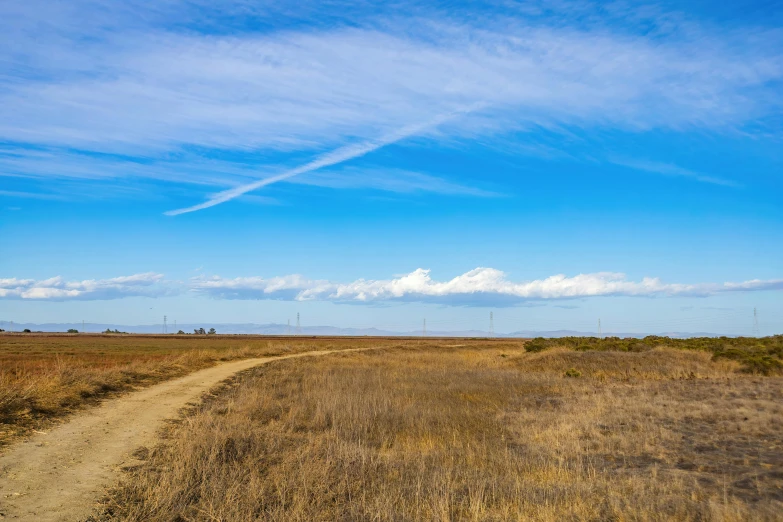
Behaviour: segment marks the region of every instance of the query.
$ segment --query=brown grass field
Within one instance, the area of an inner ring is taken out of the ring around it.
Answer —
[[[359,347],[367,343],[362,339],[318,338],[291,337],[279,338],[255,336],[209,335],[156,336],[152,335],[52,334],[21,334],[1,333],[0,338],[0,448],[32,430],[42,430],[53,422],[103,398],[175,377],[227,360],[327,349]],[[375,344],[395,344],[396,340],[377,340]]]
[[[555,347],[531,354],[520,341],[427,340],[378,351],[334,355],[301,363],[283,360],[241,374],[170,427],[159,447],[138,450],[143,464],[128,470],[122,483],[105,499],[102,520],[202,521],[291,520],[295,521],[346,520],[701,520],[730,521],[783,520],[783,377],[747,373],[739,361],[717,357],[708,351],[653,348],[640,352],[582,351]]]
[[[103,499],[101,521],[389,520],[689,520],[712,521],[783,520],[783,380],[777,364],[781,339],[696,341],[684,344],[663,339],[627,343],[551,341],[436,339],[202,337],[106,336],[16,336],[0,337],[1,393],[29,409],[4,409],[3,429],[16,434],[109,395],[231,358],[328,348],[381,347],[373,351],[336,354],[313,359],[279,361],[244,372],[218,389],[167,428],[158,446],[136,450],[140,464],[127,468],[121,482]],[[733,349],[749,353],[726,356]]]

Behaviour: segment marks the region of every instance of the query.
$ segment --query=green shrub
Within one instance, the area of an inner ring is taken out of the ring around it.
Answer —
[[[657,336],[648,336],[643,339],[610,337],[603,338],[591,337],[535,338],[525,344],[526,352],[540,352],[553,347],[561,347],[579,351],[607,351],[642,352],[658,348],[668,348],[703,351],[712,353],[714,361],[721,358],[735,360],[741,363],[743,372],[767,375],[776,374],[783,374],[783,334],[761,338],[743,337],[708,337],[679,339]]]
[[[542,351],[549,348],[554,345],[549,341],[553,340],[540,337],[537,337],[525,343],[524,347],[527,352],[532,352],[534,353]]]
[[[566,371],[564,375],[567,377],[571,377],[575,378],[580,377],[583,375],[580,371],[573,368],[570,368],[570,369]]]
[[[728,349],[716,351],[713,356],[713,360],[724,359],[739,361],[742,365],[741,371],[748,373],[768,375],[783,373],[783,362],[779,359],[770,354],[760,350],[744,350],[737,348],[728,348]]]

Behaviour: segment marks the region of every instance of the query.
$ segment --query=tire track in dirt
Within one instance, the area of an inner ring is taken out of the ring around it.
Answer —
[[[46,433],[41,433],[7,448],[0,457],[0,520],[71,521],[84,520],[92,514],[107,487],[112,485],[136,448],[153,445],[165,420],[175,418],[182,408],[198,400],[211,388],[237,373],[272,361],[367,350],[360,348],[344,350],[326,350],[279,356],[248,359],[230,362],[195,372],[183,377],[158,384],[103,403],[94,409],[74,415],[70,420]]]

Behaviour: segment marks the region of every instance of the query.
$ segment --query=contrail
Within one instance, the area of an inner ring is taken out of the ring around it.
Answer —
[[[341,163],[364,155],[430,129],[458,116],[477,110],[482,104],[475,104],[466,108],[454,111],[437,117],[427,122],[404,127],[393,133],[379,139],[342,147],[326,154],[308,163],[277,175],[219,192],[210,199],[202,203],[189,207],[165,212],[164,215],[173,216],[205,209],[220,204],[257,189],[305,173],[314,171],[321,168]]]

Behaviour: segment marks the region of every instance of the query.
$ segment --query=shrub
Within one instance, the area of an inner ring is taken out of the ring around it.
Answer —
[[[77,329],[75,329],[71,328],[73,329],[68,329],[67,332],[68,333],[74,334],[79,333]]]
[[[744,350],[736,348],[730,348],[716,351],[713,356],[713,360],[724,359],[734,360],[743,364],[741,371],[748,373],[768,375],[783,373],[783,362],[779,359],[774,357],[770,354],[759,350]]]
[[[581,377],[582,373],[580,371],[573,368],[571,368],[566,371],[564,375],[567,377],[572,377],[574,378]]]
[[[25,329],[24,328],[23,333],[31,333],[31,330],[29,329]]]
[[[540,352],[553,347],[560,347],[580,351],[604,351],[643,352],[659,348],[669,348],[709,352],[713,354],[713,361],[721,358],[735,360],[741,363],[743,372],[767,375],[776,374],[783,374],[783,334],[761,338],[745,337],[708,337],[679,339],[657,336],[648,336],[643,339],[610,337],[603,338],[587,337],[536,338],[526,343],[524,348],[529,352]]]
[[[541,337],[537,337],[527,342],[524,346],[526,351],[536,353],[544,350],[553,346],[550,339],[546,339]]]

